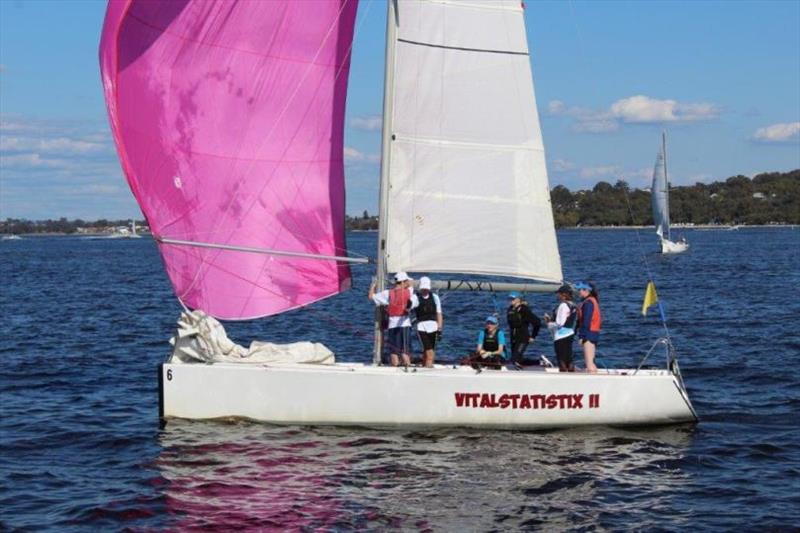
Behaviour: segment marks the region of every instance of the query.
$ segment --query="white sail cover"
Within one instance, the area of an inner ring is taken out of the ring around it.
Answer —
[[[557,282],[563,278],[554,228],[544,150],[535,99],[522,7],[520,0],[400,0],[397,6],[393,97],[391,101],[391,132],[393,136],[389,153],[388,199],[386,209],[386,257],[388,270],[464,273],[532,278]]]
[[[665,156],[663,148],[659,150],[654,169],[651,193],[651,199],[654,223],[655,224],[657,236],[669,238],[669,219],[668,186],[665,162]]]

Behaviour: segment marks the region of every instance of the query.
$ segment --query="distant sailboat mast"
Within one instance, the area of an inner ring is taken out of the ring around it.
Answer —
[[[662,149],[663,157],[664,179],[664,188],[665,192],[664,199],[664,206],[666,223],[667,239],[671,240],[669,221],[669,182],[667,168],[666,136],[665,131],[662,131]]]

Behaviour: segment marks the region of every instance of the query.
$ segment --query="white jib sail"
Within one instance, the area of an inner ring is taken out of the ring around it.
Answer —
[[[663,238],[669,238],[669,218],[668,195],[668,186],[665,163],[665,156],[663,146],[659,151],[654,168],[651,192],[651,199],[654,223],[657,235]]]
[[[522,8],[519,0],[474,0],[458,2],[451,0],[398,1],[397,6],[391,140],[386,213],[386,262],[388,270],[463,273],[531,278],[557,282],[563,278],[555,234],[543,144],[536,105]]]

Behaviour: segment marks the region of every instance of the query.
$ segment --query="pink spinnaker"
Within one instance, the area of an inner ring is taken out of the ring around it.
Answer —
[[[343,140],[346,92],[357,0],[194,0],[109,0],[100,46],[102,80],[113,133],[126,177],[155,237],[333,256],[345,256]],[[335,294],[350,287],[350,268],[341,262],[192,247],[159,243],[160,252],[177,296],[190,308],[200,309],[220,319],[247,319],[279,313]]]

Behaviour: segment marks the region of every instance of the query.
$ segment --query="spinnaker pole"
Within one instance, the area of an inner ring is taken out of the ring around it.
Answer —
[[[392,111],[394,92],[394,72],[396,36],[396,0],[388,0],[387,5],[387,12],[384,87],[381,158],[380,173],[378,222],[378,245],[376,257],[376,291],[385,290],[386,266],[385,252],[386,248],[388,198],[389,188],[388,183],[392,136]],[[381,364],[381,358],[383,345],[382,314],[380,307],[376,307],[374,333],[374,346],[373,363],[377,365]]]

